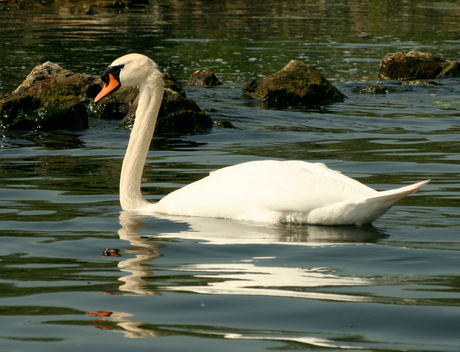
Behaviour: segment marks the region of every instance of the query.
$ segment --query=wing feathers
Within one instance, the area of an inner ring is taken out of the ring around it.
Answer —
[[[267,160],[244,163],[218,170],[201,180],[188,185],[171,193],[154,206],[153,211],[175,215],[202,216],[273,222],[297,222],[328,225],[362,224],[371,222],[388,210],[394,203],[419,189],[426,181],[391,191],[378,192],[336,171],[328,169],[324,164],[295,161],[280,162]]]

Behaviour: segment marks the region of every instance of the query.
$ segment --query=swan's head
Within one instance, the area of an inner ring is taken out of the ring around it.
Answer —
[[[98,101],[122,87],[135,86],[140,85],[154,72],[158,72],[156,63],[145,55],[139,54],[129,54],[116,59],[103,73],[101,78],[104,83],[103,87],[99,94],[95,98],[94,102],[98,102]]]

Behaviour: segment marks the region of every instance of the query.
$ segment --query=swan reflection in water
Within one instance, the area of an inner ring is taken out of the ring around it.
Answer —
[[[140,236],[140,230],[147,226],[142,221],[142,214],[123,211],[120,216],[120,223],[122,227],[119,231],[120,239],[127,240],[134,248],[128,251],[136,257],[118,262],[120,270],[132,274],[119,278],[125,283],[118,288],[123,292],[141,295],[158,293],[148,289],[148,283],[142,278],[152,276],[153,272],[147,270],[143,264],[163,256],[158,250],[166,245],[153,241],[152,239],[173,239],[182,238],[190,240],[196,240],[209,245],[262,244],[305,245],[311,246],[332,245],[339,243],[374,242],[378,239],[386,236],[375,227],[328,227],[297,225],[273,225],[269,226],[258,223],[196,217],[185,217],[169,216],[156,218],[175,222],[178,232],[160,232],[150,237]],[[164,286],[161,290],[174,291],[183,291],[212,294],[263,295],[352,301],[363,301],[363,297],[293,290],[277,289],[273,287],[309,287],[366,285],[369,281],[358,278],[333,275],[324,268],[297,268],[269,266],[262,266],[263,258],[250,258],[242,262],[183,265],[172,270],[183,272],[202,272],[194,277],[216,279],[206,285]],[[257,266],[253,263],[257,259]]]
[[[120,261],[118,266],[123,275],[118,280],[123,283],[119,288],[119,294],[140,296],[161,294],[158,290],[165,292],[190,292],[206,294],[239,295],[256,295],[355,302],[365,302],[371,299],[365,296],[314,291],[310,288],[352,286],[365,286],[371,284],[371,280],[360,278],[335,275],[326,268],[306,268],[266,265],[273,257],[255,257],[236,262],[186,264],[167,270],[190,274],[199,281],[199,285],[190,285],[190,280],[184,285],[153,287],[145,279],[154,276],[151,265],[145,265],[163,256],[160,249],[167,246],[154,240],[184,239],[197,241],[203,245],[267,244],[321,246],[349,243],[371,243],[387,236],[381,231],[371,226],[365,227],[332,227],[281,225],[265,225],[257,223],[207,218],[181,217],[166,216],[145,218],[149,225],[142,221],[143,215],[138,213],[122,211],[119,218],[121,227],[118,232],[120,239],[128,241],[132,247],[121,251]],[[120,329],[114,329],[131,338],[162,336],[164,332],[146,327],[146,323],[133,321],[133,314],[126,312],[109,312],[104,319],[117,324]],[[331,345],[326,340],[303,336],[293,339],[307,343],[324,346]],[[218,333],[222,338],[246,338],[244,334]],[[259,339],[286,340],[282,337],[260,335]],[[152,223],[159,225],[154,229],[149,229]],[[204,286],[202,279],[209,282]],[[250,335],[255,338],[253,331]]]

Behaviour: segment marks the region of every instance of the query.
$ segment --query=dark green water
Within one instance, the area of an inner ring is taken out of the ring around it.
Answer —
[[[360,89],[375,82],[381,57],[400,51],[418,50],[440,55],[448,60],[460,60],[460,7],[456,2],[398,1],[377,2],[341,1],[156,1],[144,6],[120,10],[92,7],[97,14],[85,15],[86,8],[77,4],[18,9],[12,1],[0,14],[0,93],[7,94],[17,87],[34,66],[49,60],[80,73],[100,74],[112,60],[130,51],[147,54],[184,83],[194,69],[211,68],[225,84],[214,89],[186,89],[187,94],[215,120],[228,120],[238,128],[231,130],[217,127],[205,135],[155,136],[145,168],[143,190],[151,202],[217,168],[245,161],[269,158],[320,161],[379,190],[394,188],[417,180],[432,179],[429,185],[400,203],[369,227],[347,227],[275,226],[208,219],[136,217],[120,212],[118,201],[118,176],[129,132],[115,128],[117,122],[92,120],[90,129],[82,132],[2,132],[0,159],[0,351],[162,350],[175,351],[349,350],[354,351],[458,351],[460,311],[459,126],[459,78],[436,80],[437,86],[402,86],[397,82],[383,82],[394,90],[389,95],[360,94]],[[293,58],[312,64],[349,97],[346,101],[318,109],[271,109],[241,97],[241,86],[250,79],[278,71]]]

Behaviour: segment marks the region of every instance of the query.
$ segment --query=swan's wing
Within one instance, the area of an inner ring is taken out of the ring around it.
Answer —
[[[376,191],[335,171],[330,170],[323,164],[313,164],[302,162],[256,161],[236,165],[217,170],[204,179],[188,185],[170,194],[161,200],[156,206],[156,211],[171,214],[181,215],[204,216],[270,221],[274,213],[308,213],[312,210],[338,203],[354,198],[377,195]]]
[[[341,183],[343,183],[354,189],[359,190],[363,195],[367,194],[371,195],[378,192],[373,189],[349,177],[344,175],[340,171],[330,169],[323,163],[311,163],[295,160],[297,161],[285,161],[285,163],[291,164],[308,170],[319,175],[329,178],[333,179]]]

